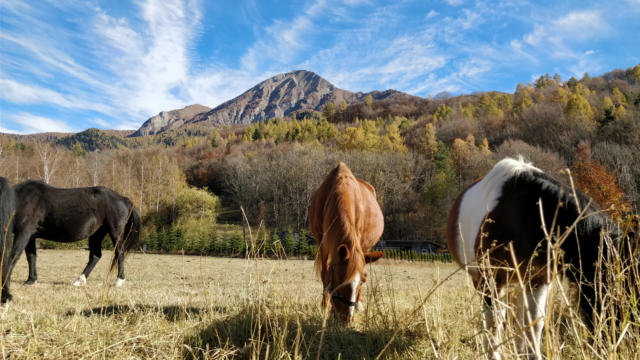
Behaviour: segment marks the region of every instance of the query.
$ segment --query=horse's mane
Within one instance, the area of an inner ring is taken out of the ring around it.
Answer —
[[[528,172],[523,172],[516,176],[526,181],[530,181],[538,187],[541,194],[548,194],[550,198],[557,199],[557,203],[562,204],[560,211],[569,215],[569,217],[575,219],[582,213],[584,219],[576,224],[576,230],[579,232],[587,232],[590,228],[599,227],[603,229],[608,225],[614,227],[613,222],[601,207],[587,195],[578,189],[575,189],[575,196],[571,188],[559,182],[559,181],[543,172],[536,173]]]
[[[351,280],[358,270],[362,269],[365,263],[360,240],[361,235],[357,227],[357,207],[360,200],[361,185],[346,166],[342,163],[331,172],[332,183],[329,189],[323,210],[323,223],[328,224],[328,228],[323,228],[323,240],[320,244],[315,262],[316,272],[323,275],[332,259],[333,253],[338,246],[345,244],[351,255],[348,260],[345,281]]]

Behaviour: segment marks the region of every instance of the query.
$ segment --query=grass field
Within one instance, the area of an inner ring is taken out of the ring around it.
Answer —
[[[465,275],[452,264],[395,262],[384,260],[370,266],[370,276],[365,288],[365,308],[358,314],[354,325],[347,328],[326,320],[320,305],[321,284],[314,274],[313,262],[308,260],[254,260],[188,256],[132,254],[126,260],[127,283],[121,288],[112,287],[116,275],[107,272],[111,254],[107,251],[84,287],[76,288],[70,285],[86,264],[89,252],[82,250],[41,250],[38,255],[39,282],[32,286],[21,285],[27,276],[26,260],[22,258],[16,268],[12,283],[13,301],[0,309],[1,350],[3,358],[99,358],[114,359],[137,358],[278,358],[367,359],[377,357],[384,348],[383,358],[423,359],[438,358],[478,359],[483,357],[479,296],[475,294]],[[586,352],[578,339],[585,334],[567,334],[553,340],[554,354],[563,358],[608,358],[638,356],[637,352],[616,350],[612,353]],[[451,278],[429,294],[439,281],[452,274]],[[509,346],[505,344],[507,359]]]

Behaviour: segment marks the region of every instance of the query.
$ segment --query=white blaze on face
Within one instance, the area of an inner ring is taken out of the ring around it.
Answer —
[[[488,174],[480,181],[468,189],[463,196],[459,209],[458,220],[457,250],[459,259],[467,264],[472,264],[475,260],[475,244],[478,233],[483,222],[488,213],[494,209],[502,192],[502,188],[505,182],[512,177],[524,171],[533,171],[542,172],[540,170],[529,163],[524,162],[521,158],[517,160],[510,158],[505,158],[496,164]]]
[[[357,295],[357,289],[360,282],[361,277],[360,273],[356,273],[355,277],[353,279],[350,284],[351,290],[351,297],[350,301],[353,303],[357,302],[356,301]],[[353,317],[355,306],[349,306],[349,317]]]

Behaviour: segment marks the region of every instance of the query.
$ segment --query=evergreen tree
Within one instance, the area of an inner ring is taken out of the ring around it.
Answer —
[[[299,232],[298,253],[300,255],[305,255],[309,254],[309,242],[307,238],[307,233],[306,229],[302,228]]]
[[[297,243],[293,232],[291,227],[289,227],[285,235],[284,241],[283,244],[284,249],[287,256],[291,256],[296,255],[296,253]]]
[[[279,237],[276,231],[272,231],[271,242],[271,247],[272,255],[280,256],[283,250],[283,246],[282,245]]]
[[[232,255],[239,256],[243,256],[245,252],[245,243],[241,232],[237,231],[231,236],[230,243]]]
[[[268,238],[267,233],[264,227],[260,227],[257,237],[256,244],[257,244],[258,252],[262,253],[262,255],[266,256],[269,254],[270,250],[270,243]]]

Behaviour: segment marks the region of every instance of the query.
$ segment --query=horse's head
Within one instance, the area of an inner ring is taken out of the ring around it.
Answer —
[[[364,265],[377,260],[383,256],[382,252],[376,252],[364,253],[358,249],[352,250],[342,243],[335,251],[324,279],[323,280],[325,287],[323,305],[330,299],[333,309],[334,315],[341,320],[348,323],[353,320],[354,311],[360,300],[361,289],[367,278],[367,272]]]

